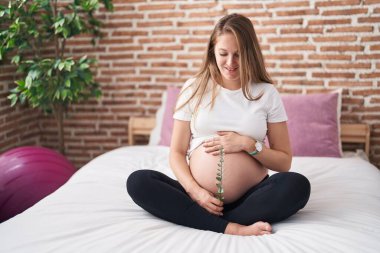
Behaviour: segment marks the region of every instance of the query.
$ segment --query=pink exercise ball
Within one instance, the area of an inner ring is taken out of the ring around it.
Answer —
[[[53,192],[61,186],[73,175],[76,170],[74,166],[62,155],[57,152],[47,148],[30,146],[24,146],[10,150],[0,155],[0,223],[22,212],[32,206],[46,196]]]

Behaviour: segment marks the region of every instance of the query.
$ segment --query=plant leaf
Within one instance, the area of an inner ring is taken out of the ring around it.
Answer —
[[[60,62],[62,63],[59,63],[58,68],[60,71],[65,67],[65,63],[64,62]]]
[[[23,88],[25,88],[25,81],[23,80],[18,80],[14,82],[20,87]]]
[[[71,79],[66,79],[65,83],[65,87],[70,87],[71,85]]]
[[[32,79],[30,75],[29,74],[26,78],[25,82],[25,86],[28,90],[31,86],[32,84]]]
[[[60,98],[60,94],[59,90],[56,90],[55,93],[54,98],[56,98],[58,100]]]
[[[18,65],[20,61],[20,55],[14,55],[16,56],[12,57],[11,63],[16,63],[14,64]]]
[[[10,94],[7,98],[11,100],[11,107],[13,107],[16,103],[18,98],[17,94]]]

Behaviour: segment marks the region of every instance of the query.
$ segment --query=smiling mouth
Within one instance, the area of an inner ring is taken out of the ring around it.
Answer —
[[[234,68],[229,68],[225,67],[226,70],[230,72],[232,72],[238,69],[238,67]]]

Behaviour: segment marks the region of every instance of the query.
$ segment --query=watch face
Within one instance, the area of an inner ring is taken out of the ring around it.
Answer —
[[[262,146],[261,142],[257,141],[255,145],[257,151],[260,152],[262,151]]]

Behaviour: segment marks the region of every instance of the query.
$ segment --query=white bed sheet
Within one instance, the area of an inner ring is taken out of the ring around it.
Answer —
[[[168,148],[157,146],[135,146],[120,148],[97,157],[77,172],[64,186],[29,209],[0,225],[0,252],[153,252],[219,252],[292,252],[380,252],[380,172],[376,167],[359,158],[326,158],[294,157],[291,171],[299,172],[308,177],[311,183],[311,197],[307,206],[289,219],[273,225],[274,234],[256,237],[248,237],[234,236],[188,228],[170,223],[157,218],[144,211],[132,201],[126,191],[125,184],[128,175],[136,169],[155,169],[174,177],[168,165]]]

